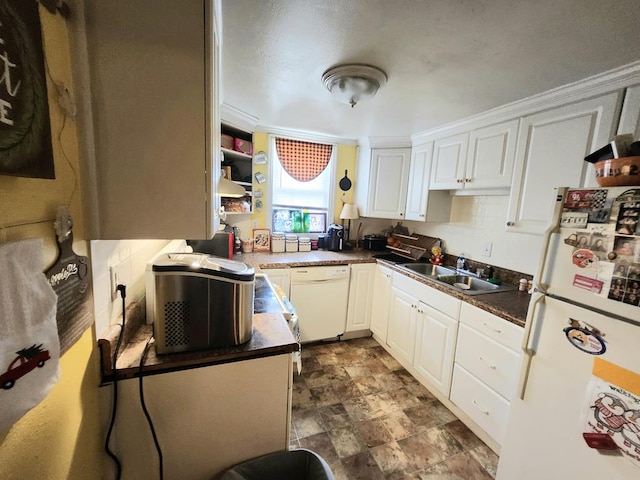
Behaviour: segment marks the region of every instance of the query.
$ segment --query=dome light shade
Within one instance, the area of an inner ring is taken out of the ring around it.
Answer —
[[[343,103],[347,103],[353,107],[361,100],[371,98],[377,93],[378,89],[386,83],[387,77],[385,72],[378,68],[370,65],[360,64],[351,64],[334,67],[326,71],[322,77],[322,82],[337,100]]]

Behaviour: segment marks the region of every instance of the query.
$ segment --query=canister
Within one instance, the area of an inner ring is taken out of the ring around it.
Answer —
[[[311,251],[311,241],[310,237],[299,237],[298,240],[298,248],[300,252],[307,252]]]
[[[298,239],[296,235],[292,234],[286,234],[285,237],[285,251],[288,252],[297,252],[298,250]]]
[[[271,251],[274,253],[281,253],[285,252],[285,236],[283,232],[273,232],[271,240]]]

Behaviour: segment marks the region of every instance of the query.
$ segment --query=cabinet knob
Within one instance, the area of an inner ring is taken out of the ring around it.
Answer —
[[[400,213],[400,216],[403,216],[403,213]]]
[[[456,179],[457,184],[458,183],[462,183],[462,179]]]
[[[514,222],[508,221],[507,224],[507,226],[513,226],[514,224]]]
[[[463,180],[467,183],[470,183],[471,181],[471,179],[469,178],[467,178]]]
[[[419,214],[420,217],[425,217],[425,215],[423,214]]]

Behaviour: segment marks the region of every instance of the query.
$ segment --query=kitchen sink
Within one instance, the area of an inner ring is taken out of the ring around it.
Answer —
[[[416,263],[414,264],[404,264],[398,265],[402,268],[444,285],[448,286],[461,293],[468,295],[476,295],[516,290],[518,288],[514,285],[497,285],[482,279],[472,274],[461,274],[455,270],[445,267],[422,263]]]
[[[424,263],[415,263],[411,264],[404,264],[398,265],[402,268],[409,270],[414,273],[424,276],[432,278],[441,275],[450,275],[455,274],[454,270],[441,266]]]

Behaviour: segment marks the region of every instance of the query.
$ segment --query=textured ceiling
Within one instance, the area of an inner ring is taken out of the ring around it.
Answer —
[[[408,136],[635,61],[640,59],[640,0],[632,0],[419,0],[222,0],[222,68],[223,72],[222,97],[224,103],[258,118],[259,125],[305,131],[347,138]],[[387,72],[388,82],[371,101],[360,103],[353,109],[334,100],[321,82],[322,73],[332,66],[349,62],[374,64]]]

